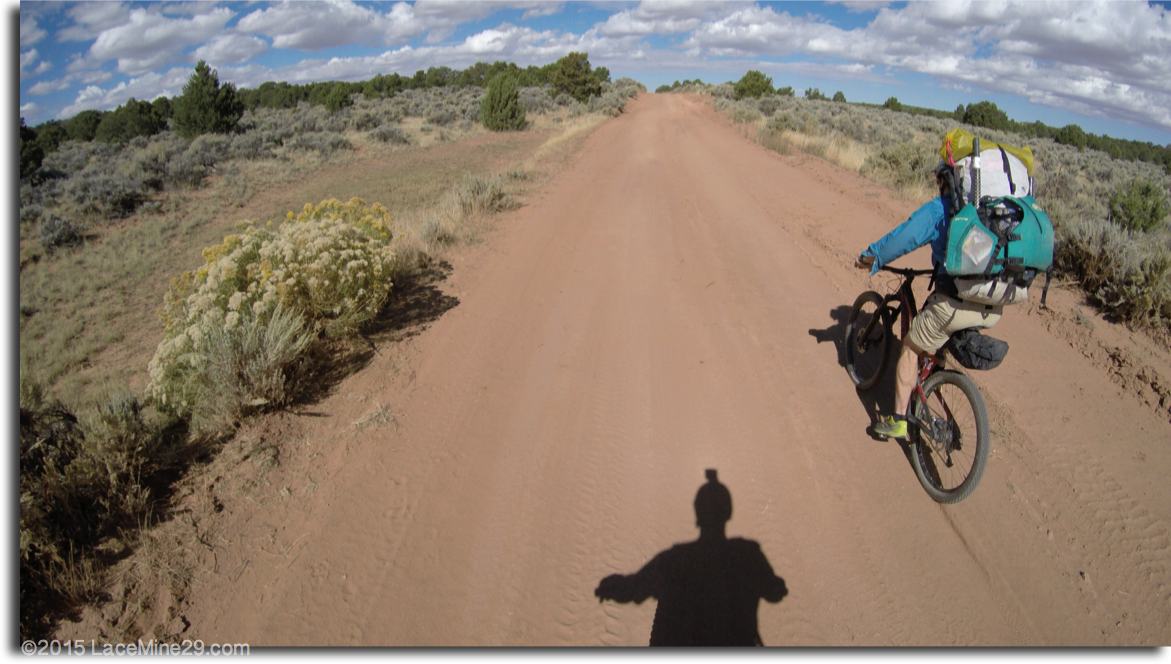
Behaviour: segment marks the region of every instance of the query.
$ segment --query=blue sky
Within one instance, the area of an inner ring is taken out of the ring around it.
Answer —
[[[204,59],[238,87],[255,87],[265,81],[365,80],[379,73],[410,74],[434,65],[461,69],[475,62],[502,60],[541,66],[575,50],[589,52],[591,64],[607,66],[614,77],[629,76],[653,88],[671,81],[696,78],[716,83],[737,79],[751,68],[766,72],[777,86],[816,87],[828,95],[841,90],[849,100],[880,103],[892,95],[907,104],[950,110],[961,104],[991,99],[1017,121],[1041,120],[1057,127],[1073,122],[1094,133],[1171,144],[1171,14],[1165,5],[1134,2],[752,2],[668,0],[658,2],[432,1],[367,3],[338,0],[330,2],[24,2],[20,4],[20,111],[30,125],[90,109],[109,110],[128,100],[178,95],[197,60]]]

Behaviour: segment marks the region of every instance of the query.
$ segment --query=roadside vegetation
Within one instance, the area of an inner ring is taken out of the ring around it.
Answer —
[[[659,88],[664,91],[712,95],[715,108],[749,129],[758,142],[785,155],[801,152],[824,158],[895,190],[904,198],[917,204],[937,195],[928,172],[938,161],[941,136],[959,125],[988,140],[1030,147],[1035,155],[1036,198],[1053,219],[1057,236],[1055,251],[1056,276],[1079,284],[1088,298],[1108,317],[1136,328],[1145,329],[1165,345],[1171,344],[1171,229],[1167,222],[1171,187],[1167,151],[1159,146],[1088,135],[1075,126],[1055,130],[1040,123],[1014,123],[990,101],[975,103],[949,113],[903,106],[893,96],[882,106],[846,103],[844,95],[832,101],[813,87],[800,99],[788,88],[770,93],[773,83],[758,72],[749,72],[739,83],[707,84],[697,80]]]
[[[540,177],[556,147],[616,114],[645,87],[591,67],[585,54],[573,54],[541,69],[480,63],[463,72],[435,68],[414,78],[378,76],[371,83],[265,84],[258,90],[235,90],[201,61],[179,98],[129,102],[111,112],[91,112],[20,131],[20,630],[22,639],[49,637],[60,619],[105,598],[106,589],[155,523],[169,518],[171,491],[185,474],[206,465],[247,419],[317,398],[311,386],[364,340],[394,303],[393,290],[418,280],[453,246],[478,240],[489,215],[518,206],[518,197]],[[497,129],[513,133],[483,150],[457,150],[460,141],[481,140]],[[503,170],[491,160],[493,153],[513,160]],[[428,156],[447,148],[462,161]]]

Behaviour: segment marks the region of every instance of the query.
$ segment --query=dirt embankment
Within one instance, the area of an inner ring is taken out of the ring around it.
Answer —
[[[867,436],[875,406],[890,409],[891,385],[858,394],[840,364],[842,332],[851,302],[861,290],[890,287],[850,267],[857,251],[907,217],[912,207],[872,183],[813,158],[780,156],[746,141],[697,98],[647,94],[591,136],[571,166],[522,209],[504,217],[486,244],[455,253],[443,278],[411,295],[410,317],[427,325],[419,334],[382,342],[366,368],[309,409],[251,425],[224,454],[224,472],[191,490],[189,523],[204,541],[187,600],[140,623],[160,634],[257,645],[645,645],[657,603],[599,603],[593,591],[609,574],[634,574],[656,555],[698,536],[692,502],[710,467],[731,493],[733,511],[726,534],[754,541],[789,593],[777,603],[759,603],[758,632],[766,645],[1164,645],[1171,642],[1171,430],[1167,390],[1171,361],[1164,350],[1096,318],[1070,291],[1050,292],[1051,311],[1025,305],[1007,314],[994,333],[1013,347],[1001,368],[975,376],[992,410],[994,441],[987,472],[975,494],[956,506],[938,506],[923,493],[899,445]],[[917,255],[903,262],[923,268],[929,258]]]

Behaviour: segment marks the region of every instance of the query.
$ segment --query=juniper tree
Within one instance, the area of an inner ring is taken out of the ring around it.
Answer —
[[[603,86],[591,68],[587,53],[572,52],[556,62],[549,77],[555,93],[566,93],[583,103],[588,102],[591,96],[601,96]]]
[[[211,69],[204,60],[200,60],[184,88],[181,96],[176,99],[173,111],[173,123],[179,134],[189,139],[205,133],[228,133],[234,130],[244,111],[244,106],[233,84],[227,83],[221,86],[216,71]]]
[[[760,98],[762,95],[767,96],[771,96],[775,93],[772,83],[771,77],[766,77],[762,72],[755,70],[750,70],[738,81],[733,86],[735,99],[741,99],[747,97]]]
[[[488,82],[487,91],[481,102],[481,121],[486,128],[493,131],[518,130],[523,129],[526,121],[524,108],[520,101],[515,78],[506,74],[502,73],[495,76]]]

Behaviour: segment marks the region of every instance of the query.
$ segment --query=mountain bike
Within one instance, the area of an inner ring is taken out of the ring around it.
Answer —
[[[918,378],[905,412],[908,425],[908,443],[915,472],[926,492],[939,503],[956,503],[970,495],[979,482],[985,468],[990,444],[990,434],[986,406],[977,386],[968,375],[943,368],[943,352],[953,342],[949,341],[936,355],[926,354],[920,357]],[[845,356],[847,372],[858,389],[866,390],[874,386],[883,375],[889,363],[896,339],[893,334],[894,323],[900,320],[902,339],[909,333],[911,321],[918,310],[911,286],[915,276],[932,274],[933,270],[900,269],[883,266],[880,270],[900,275],[904,278],[897,290],[884,297],[874,291],[863,292],[855,301],[845,331]]]

